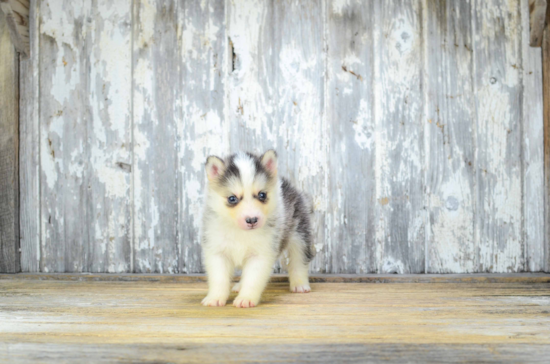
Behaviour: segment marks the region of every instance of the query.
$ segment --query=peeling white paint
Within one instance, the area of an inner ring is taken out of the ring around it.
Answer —
[[[40,247],[45,272],[65,268],[65,257],[80,253],[69,244],[75,221],[65,214],[75,214],[86,199],[91,201],[86,211],[94,257],[86,257],[108,272],[126,272],[127,240],[131,241],[137,271],[188,272],[200,270],[199,231],[204,182],[203,162],[208,154],[223,155],[239,149],[277,148],[281,155],[281,171],[314,197],[316,234],[314,270],[407,272],[425,255],[433,269],[449,272],[539,270],[542,232],[541,205],[524,203],[542,197],[542,122],[540,94],[533,85],[541,78],[540,51],[528,49],[528,14],[524,11],[526,0],[472,2],[473,10],[456,17],[473,16],[474,29],[447,28],[458,35],[474,32],[472,41],[429,43],[431,13],[422,7],[435,5],[421,0],[402,5],[381,1],[370,3],[344,0],[302,8],[295,3],[227,2],[221,13],[214,2],[178,3],[175,33],[164,33],[158,0],[139,0],[134,8],[123,0],[99,5],[46,1],[41,8],[41,65],[50,73],[41,75],[41,113],[40,172],[43,177]],[[461,59],[452,67],[452,57],[441,62],[451,74],[437,74],[439,89],[424,91],[433,72],[425,58],[428,52],[442,52],[447,47],[460,48]],[[465,78],[475,81],[471,96],[450,92],[446,100],[434,97],[467,85]],[[173,105],[160,105],[157,92],[176,87]],[[167,138],[175,134],[174,146],[152,137],[151,128],[165,128]],[[336,33],[340,29],[363,29],[352,21],[373,20],[364,34]],[[341,102],[354,110],[347,121],[332,113]],[[171,215],[158,197],[170,193],[178,211]],[[173,151],[175,161],[165,169],[157,168],[164,151]],[[155,78],[168,72],[182,82],[177,87]],[[349,205],[353,196],[366,196],[363,211]],[[470,155],[466,132],[470,133],[477,153]],[[354,8],[362,10],[361,17],[348,18]],[[178,47],[173,61],[166,48]],[[80,261],[67,261],[67,267],[79,267]],[[357,160],[373,170],[357,169]],[[524,162],[513,164],[521,150]],[[523,113],[518,113],[518,101],[523,100]],[[454,120],[446,110],[457,110]],[[470,127],[458,127],[471,118]],[[179,7],[195,7],[191,13]],[[156,181],[165,183],[161,192]],[[177,226],[166,234],[166,226]],[[372,197],[364,191],[373,188]]]
[[[330,3],[332,7],[332,14],[337,15],[342,15],[345,8],[346,9],[350,4],[351,0],[333,0],[335,1],[330,1]]]
[[[139,12],[140,16],[139,23],[140,25],[138,41],[139,43],[139,48],[145,48],[153,43],[154,40],[155,18],[157,10],[156,5],[153,1],[147,0],[140,0],[140,5],[143,9]]]
[[[265,19],[267,8],[261,1],[247,6],[233,6],[228,18],[228,36],[232,43],[234,53],[238,55],[233,71],[228,80],[228,85],[232,90],[228,95],[229,111],[233,118],[238,120],[245,125],[248,130],[254,131],[256,135],[268,142],[274,142],[274,135],[266,126],[268,118],[274,111],[269,100],[270,85],[263,86],[257,81],[261,78],[260,67],[264,67],[260,57],[264,50],[258,47],[265,45],[259,40]]]
[[[56,184],[58,177],[58,173],[63,173],[63,164],[56,162],[56,158],[52,154],[49,144],[49,140],[47,139],[41,141],[40,147],[41,159],[41,171],[45,177],[46,183],[49,189],[53,190]]]
[[[367,103],[363,98],[360,102],[359,111],[357,116],[357,120],[354,124],[353,128],[355,132],[355,140],[361,149],[366,149],[370,152],[373,152],[373,148],[374,142],[373,138],[374,134],[374,130],[371,129],[372,124],[371,122],[371,112]]]

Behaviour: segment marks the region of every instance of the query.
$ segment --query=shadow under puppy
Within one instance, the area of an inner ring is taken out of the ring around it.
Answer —
[[[223,160],[214,156],[207,157],[206,168],[208,182],[203,215],[202,236],[202,244],[209,289],[208,294],[201,302],[206,306],[224,306],[230,294],[230,286],[235,268],[242,268],[241,281],[232,288],[239,293],[233,302],[234,306],[243,308],[254,307],[259,303],[261,295],[269,280],[274,264],[283,251],[288,251],[288,269],[291,292],[306,293],[310,291],[308,276],[308,265],[313,256],[311,222],[312,206],[311,199],[293,187],[286,179],[278,177],[276,151],[270,150],[260,157],[250,153],[241,152],[230,156]]]

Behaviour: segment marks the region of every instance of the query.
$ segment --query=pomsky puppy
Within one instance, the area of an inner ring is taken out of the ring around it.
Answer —
[[[278,178],[277,157],[275,150],[269,150],[260,157],[250,153],[241,152],[222,159],[215,156],[209,156],[205,164],[208,181],[203,214],[202,239],[204,262],[208,278],[208,295],[201,301],[204,306],[224,306],[230,294],[230,286],[235,268],[243,268],[240,282],[233,287],[233,291],[239,292],[233,303],[236,307],[248,308],[258,305],[263,291],[268,283],[274,264],[283,251],[287,250],[289,260],[287,265],[291,292],[306,293],[310,291],[308,276],[308,265],[313,256],[311,223],[312,203],[310,198],[297,190],[284,178]]]

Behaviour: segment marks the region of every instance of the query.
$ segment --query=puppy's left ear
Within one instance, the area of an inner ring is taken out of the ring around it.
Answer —
[[[261,158],[261,162],[264,167],[272,176],[276,176],[277,174],[277,155],[275,151],[276,150],[268,150],[263,154]]]

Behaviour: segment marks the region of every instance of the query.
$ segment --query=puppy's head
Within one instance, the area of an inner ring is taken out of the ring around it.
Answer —
[[[208,202],[211,208],[219,215],[227,218],[243,230],[261,229],[275,209],[277,201],[277,156],[275,150],[269,150],[260,157],[247,153],[237,153],[223,160],[214,156],[208,157],[206,164],[209,192]]]

